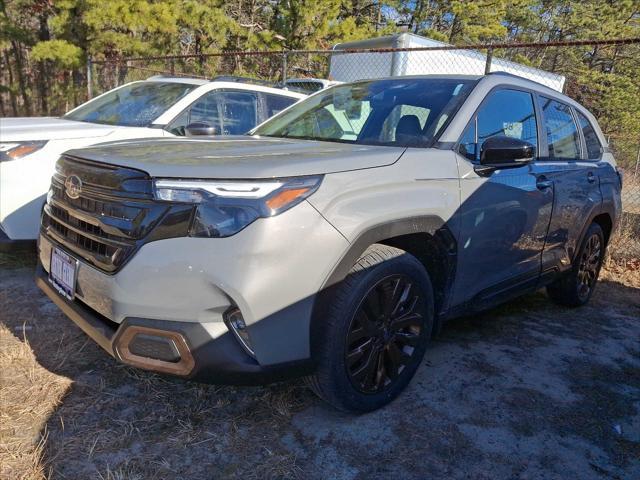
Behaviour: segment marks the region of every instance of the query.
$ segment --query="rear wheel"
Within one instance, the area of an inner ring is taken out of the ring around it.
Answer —
[[[367,249],[335,292],[319,340],[317,373],[309,379],[313,390],[322,398],[341,410],[356,411],[370,411],[379,408],[394,399],[410,381],[422,360],[433,325],[433,294],[428,274],[420,262],[409,254],[396,248],[376,244]]]
[[[600,226],[593,222],[588,229],[572,268],[568,273],[547,287],[547,291],[550,297],[554,302],[564,306],[575,307],[581,306],[587,303],[591,297],[595,288],[604,257],[605,249],[604,235]]]

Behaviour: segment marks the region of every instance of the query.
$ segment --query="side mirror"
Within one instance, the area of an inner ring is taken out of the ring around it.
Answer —
[[[531,162],[536,154],[536,147],[530,143],[519,139],[505,136],[495,136],[488,139],[483,143],[480,154],[480,165],[488,167],[500,168],[515,167],[525,165]]]
[[[210,125],[204,122],[195,122],[190,124],[185,127],[185,133],[187,137],[200,136],[209,136],[218,134],[217,128]]]

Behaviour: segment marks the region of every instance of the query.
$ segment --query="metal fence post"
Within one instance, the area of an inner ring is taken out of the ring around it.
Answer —
[[[486,75],[490,73],[491,71],[491,67],[493,55],[493,47],[489,47],[487,50],[487,53],[485,66],[485,70],[484,74]]]
[[[87,89],[88,99],[94,98],[93,97],[93,91],[92,80],[93,82],[92,76],[93,78],[92,71],[92,59],[90,55],[89,55],[87,59],[86,71],[87,85]]]
[[[640,147],[639,145],[638,150],[635,169],[634,175],[634,178],[637,178],[638,176],[640,164]]]
[[[283,51],[282,56],[282,81],[283,85],[286,82],[287,78],[287,67],[288,69],[287,62],[287,55],[288,55],[286,51]]]

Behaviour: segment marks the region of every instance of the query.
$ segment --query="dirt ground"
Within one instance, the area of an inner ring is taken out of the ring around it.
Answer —
[[[33,257],[20,258],[0,256],[0,407],[0,477],[4,479],[40,478],[71,479],[141,479],[294,478],[307,479],[438,478],[493,479],[640,479],[640,284],[637,277],[622,281],[616,272],[605,275],[590,306],[569,311],[551,305],[542,291],[482,315],[449,322],[438,339],[434,341],[409,389],[387,408],[361,417],[339,413],[319,401],[300,381],[259,388],[240,388],[194,384],[153,375],[117,364],[58,311],[32,283]]]

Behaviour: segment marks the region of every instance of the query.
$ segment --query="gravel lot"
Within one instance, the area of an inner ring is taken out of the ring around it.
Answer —
[[[386,409],[357,417],[336,412],[314,397],[300,381],[261,388],[241,388],[201,385],[164,378],[117,364],[91,342],[40,293],[32,281],[33,257],[12,257],[0,255],[0,368],[2,384],[0,435],[0,478],[121,479],[303,478],[368,479],[372,478],[575,479],[640,479],[640,282],[610,274],[602,281],[590,306],[572,311],[553,307],[541,291],[480,316],[450,322],[428,351],[422,367],[406,392]]]

